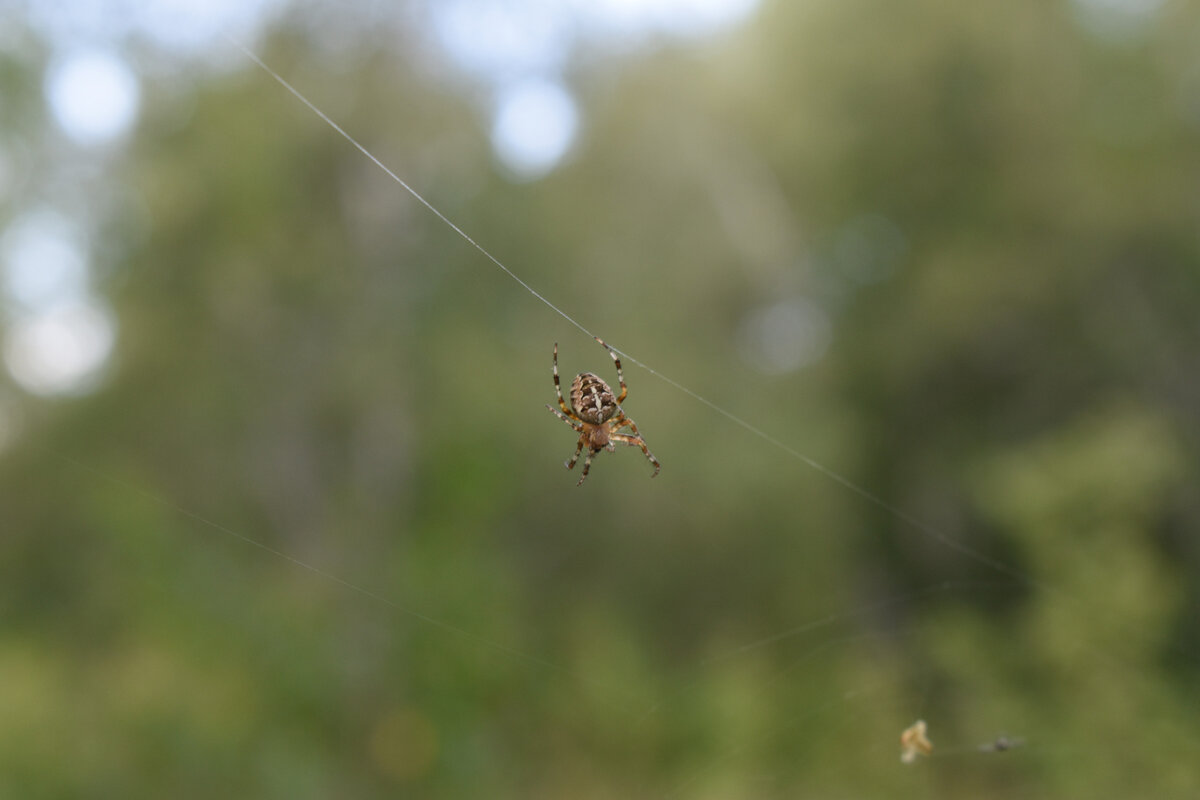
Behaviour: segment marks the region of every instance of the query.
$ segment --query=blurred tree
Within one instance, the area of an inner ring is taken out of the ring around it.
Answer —
[[[281,25],[263,57],[463,229],[586,327],[864,489],[871,503],[630,363],[628,408],[665,466],[654,482],[637,451],[601,455],[582,490],[560,466],[574,440],[541,406],[553,398],[549,348],[558,340],[563,373],[610,370],[604,352],[532,298],[256,68],[148,88],[146,117],[119,173],[128,203],[115,214],[105,288],[120,321],[119,349],[107,383],[84,399],[24,402],[26,425],[1,458],[0,796],[472,797],[853,796],[1187,797],[1195,791],[1199,552],[1194,541],[1197,383],[1191,374],[1197,300],[1195,61],[1179,32],[1198,22],[1194,9],[1164,5],[1131,42],[1097,38],[1060,3],[769,3],[749,27],[708,42],[572,66],[587,129],[571,160],[540,182],[512,183],[494,169],[469,94],[449,89],[416,48],[368,49],[338,69],[316,33]],[[751,323],[779,305],[831,321],[825,358],[801,372],[757,370],[770,338]],[[902,769],[897,735],[919,716],[929,721],[934,757]],[[13,62],[4,74],[27,106],[36,96],[38,64]],[[1004,755],[976,750],[1003,732],[1027,743]]]

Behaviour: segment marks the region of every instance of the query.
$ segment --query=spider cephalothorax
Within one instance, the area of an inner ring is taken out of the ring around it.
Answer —
[[[609,385],[594,373],[586,372],[576,375],[570,389],[571,408],[567,405],[562,395],[557,366],[557,342],[554,347],[553,368],[554,382],[560,410],[549,405],[545,406],[580,434],[575,453],[564,465],[569,469],[573,468],[585,446],[589,451],[585,458],[581,477],[577,486],[586,479],[593,456],[603,449],[615,451],[614,441],[639,447],[655,468],[653,476],[658,474],[661,465],[649,450],[635,423],[625,415],[620,405],[629,392],[623,379],[620,360],[614,351],[597,337],[597,341],[608,351],[616,366],[621,393],[616,397]],[[628,427],[632,433],[620,433],[623,427]]]

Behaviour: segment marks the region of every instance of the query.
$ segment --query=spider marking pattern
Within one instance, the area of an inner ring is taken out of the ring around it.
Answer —
[[[570,389],[571,406],[566,405],[561,389],[557,361],[557,342],[554,346],[553,375],[559,409],[547,404],[547,408],[580,434],[575,453],[565,464],[566,469],[572,469],[586,445],[588,450],[577,486],[581,485],[587,477],[593,457],[602,450],[615,451],[615,442],[638,447],[655,468],[652,477],[657,475],[662,466],[651,452],[633,420],[626,416],[620,405],[628,393],[618,355],[602,340],[595,336],[597,342],[607,350],[615,363],[621,393],[616,397],[609,385],[594,373],[584,372],[575,376]],[[620,430],[627,427],[632,433],[624,433]]]

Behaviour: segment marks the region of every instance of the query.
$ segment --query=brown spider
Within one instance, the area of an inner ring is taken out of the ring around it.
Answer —
[[[609,385],[594,373],[586,372],[576,375],[570,389],[571,408],[564,400],[561,390],[557,364],[557,342],[554,347],[553,370],[554,382],[560,411],[549,404],[545,406],[580,434],[575,453],[565,464],[566,469],[573,468],[586,444],[589,451],[584,461],[581,478],[576,485],[581,485],[586,478],[594,455],[604,449],[615,451],[614,442],[640,447],[644,455],[656,467],[652,477],[658,474],[661,465],[649,450],[634,421],[626,416],[620,406],[628,392],[622,373],[620,360],[614,351],[599,338],[594,338],[609,352],[616,366],[621,392],[616,397]],[[629,434],[618,432],[626,426],[633,432]]]

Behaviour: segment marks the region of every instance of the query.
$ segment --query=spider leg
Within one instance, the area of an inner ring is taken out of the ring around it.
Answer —
[[[586,435],[581,435],[577,443],[577,447],[575,453],[568,461],[564,462],[565,468],[572,469],[577,461],[586,441]]]
[[[576,416],[572,409],[567,405],[562,395],[557,364],[557,344],[555,342],[553,352],[553,377],[559,408],[569,417],[574,419]]]
[[[545,407],[577,431],[583,431],[582,423],[570,416],[561,412],[548,404]]]
[[[594,337],[609,353],[615,363],[620,387],[620,394],[616,401],[618,405],[627,397],[628,390],[623,378],[621,363],[615,351],[602,340],[598,337]]]
[[[645,456],[655,467],[652,477],[656,476],[661,468],[661,464],[649,450],[644,440],[638,431],[636,425],[627,417],[622,420],[621,426],[628,425],[634,433],[632,435],[614,432],[610,434],[610,441],[619,441],[627,445],[639,447]]]
[[[609,436],[609,442],[606,448],[611,452],[615,452],[615,447],[612,441],[621,440],[622,435],[618,433],[622,428],[631,424],[631,420],[619,408],[614,417],[607,421]]]
[[[587,477],[592,460],[597,451],[588,449],[589,451],[584,461],[581,477],[577,484],[577,486],[581,485]]]

